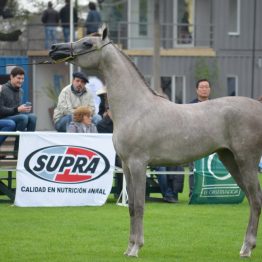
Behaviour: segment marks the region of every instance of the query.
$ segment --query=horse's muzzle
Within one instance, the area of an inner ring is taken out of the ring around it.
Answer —
[[[64,43],[60,44],[54,44],[51,46],[51,50],[49,51],[49,55],[52,59],[56,61],[57,60],[64,59],[70,57],[71,57],[71,47],[69,43]]]

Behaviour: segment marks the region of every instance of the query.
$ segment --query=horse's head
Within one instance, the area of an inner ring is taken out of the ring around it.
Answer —
[[[61,43],[56,44],[52,45],[49,55],[54,61],[59,62],[71,61],[74,60],[76,64],[86,68],[92,68],[97,67],[99,63],[99,59],[102,48],[112,42],[110,42],[107,36],[107,31],[108,33],[107,27],[103,26],[99,29],[99,32],[94,34],[89,35],[75,42]]]

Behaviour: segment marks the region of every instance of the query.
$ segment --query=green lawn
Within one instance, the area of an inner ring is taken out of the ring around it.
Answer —
[[[13,206],[1,196],[0,207],[1,242],[0,249],[0,261],[6,262],[11,261],[27,262],[48,261],[67,262],[86,261],[94,262],[107,261],[112,262],[133,260],[133,258],[124,257],[123,253],[127,245],[129,229],[129,217],[127,207],[116,206],[116,201],[111,195],[108,201],[103,207],[74,207],[52,208],[19,208]],[[240,261],[239,254],[247,224],[249,211],[246,199],[241,205],[188,205],[188,192],[186,184],[184,193],[180,195],[180,202],[176,204],[169,204],[158,201],[147,201],[145,211],[144,225],[145,229],[145,245],[139,253],[139,261],[160,261],[209,262]],[[251,261],[262,262],[262,227],[261,222],[258,234],[257,248],[253,252]]]

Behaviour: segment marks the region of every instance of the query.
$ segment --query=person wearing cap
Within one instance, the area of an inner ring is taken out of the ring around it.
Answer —
[[[55,108],[53,118],[55,129],[59,132],[66,132],[67,127],[72,120],[73,111],[80,106],[87,106],[91,108],[93,117],[91,121],[95,124],[102,119],[99,115],[94,115],[95,109],[94,99],[92,94],[85,85],[89,82],[87,77],[84,73],[80,72],[74,72],[73,77],[72,83],[62,89],[61,93],[59,94],[57,107]]]
[[[105,86],[103,86],[103,87],[99,89],[96,93],[96,94],[100,99],[99,107],[98,109],[98,113],[103,119],[104,114],[107,110],[109,108],[107,95],[107,91]]]

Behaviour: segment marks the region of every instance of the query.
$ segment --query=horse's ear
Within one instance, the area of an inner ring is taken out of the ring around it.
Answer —
[[[102,39],[103,40],[105,40],[106,39],[108,34],[108,30],[107,27],[103,30]]]
[[[102,36],[102,40],[105,40],[108,36],[108,29],[106,25],[107,24],[103,24],[99,31],[100,31]]]

